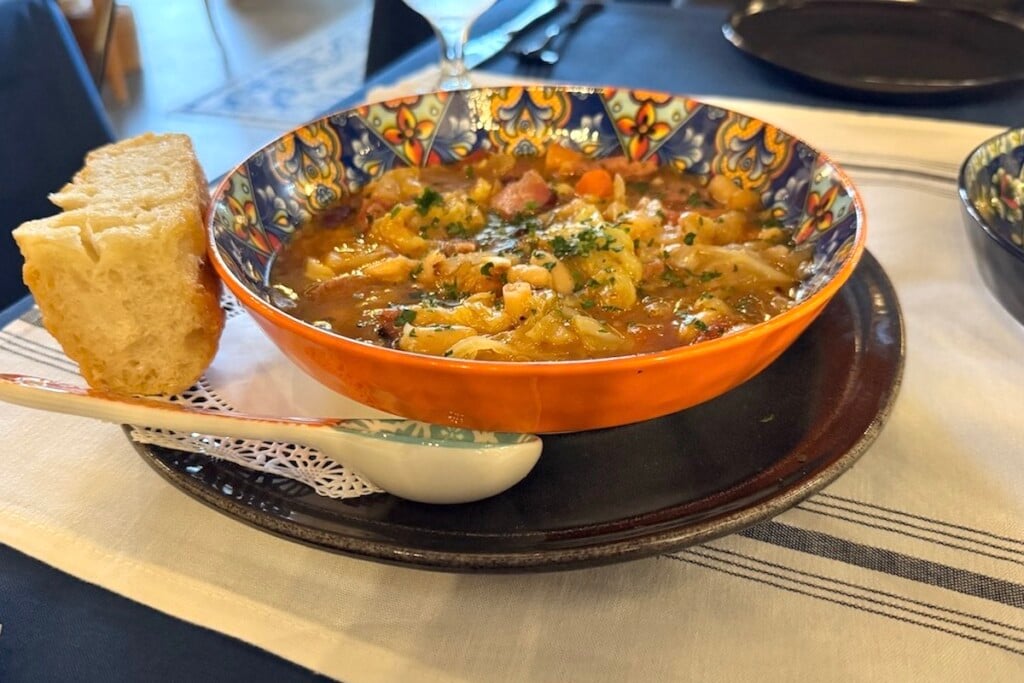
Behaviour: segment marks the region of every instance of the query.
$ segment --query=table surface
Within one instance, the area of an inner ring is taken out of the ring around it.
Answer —
[[[0,544],[0,681],[45,680],[113,681],[124,680],[311,680],[315,675],[281,659],[229,637],[180,621],[58,571]],[[813,92],[803,84],[745,56],[726,43],[719,30],[726,11],[721,7],[692,6],[680,8],[626,4],[612,5],[585,24],[573,38],[562,61],[548,73],[530,75],[566,82],[622,85],[670,91],[742,97],[806,105],[1010,125],[1017,123],[1024,108],[1024,87],[924,102],[881,102]],[[423,45],[375,77],[367,86],[392,82],[432,61],[437,50],[433,45]],[[506,73],[522,73],[513,57],[501,56],[484,65],[486,69]],[[31,304],[26,299],[0,314],[0,324],[9,321]],[[481,22],[481,31],[503,19],[501,5]],[[339,106],[360,100],[367,91],[360,91]]]

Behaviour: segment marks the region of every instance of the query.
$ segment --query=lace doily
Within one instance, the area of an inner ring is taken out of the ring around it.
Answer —
[[[248,469],[288,478],[311,487],[317,494],[333,498],[353,498],[381,492],[379,488],[355,475],[339,463],[315,449],[301,445],[230,438],[132,426],[130,436],[134,441],[181,451],[193,452],[228,461]],[[232,412],[236,409],[220,396],[204,376],[190,390],[168,399],[172,402],[212,411]],[[226,296],[222,303],[229,319],[246,313],[232,297]]]

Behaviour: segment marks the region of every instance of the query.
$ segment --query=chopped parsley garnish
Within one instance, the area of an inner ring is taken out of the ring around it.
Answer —
[[[667,268],[661,273],[661,278],[672,285],[680,287],[685,287],[686,285],[684,280],[676,273],[672,270]]]
[[[462,222],[454,222],[446,225],[445,229],[447,234],[452,237],[465,237],[470,235],[470,232]]]
[[[418,211],[421,215],[426,215],[432,206],[443,206],[443,196],[438,192],[432,188],[426,187],[423,191],[414,201],[417,207]]]
[[[703,199],[698,192],[692,192],[689,196],[686,201],[687,205],[691,207],[695,207],[703,203]]]
[[[684,325],[693,327],[702,332],[707,331],[708,327],[703,321],[694,315],[680,310],[675,316],[679,317]]]
[[[584,299],[581,303],[581,307],[584,309],[589,309],[595,306],[595,302],[590,299]]]
[[[560,235],[557,235],[551,241],[551,246],[556,257],[563,258],[574,254],[575,245],[571,241]]]
[[[467,178],[472,179],[475,177],[475,168],[472,166],[467,166],[465,170],[465,174]]]
[[[409,309],[402,309],[395,320],[395,326],[397,327],[412,323],[415,319],[417,314],[415,310]]]
[[[594,228],[588,227],[567,238],[561,235],[557,235],[550,240],[550,246],[553,253],[559,259],[578,256],[583,256],[595,250],[608,250],[621,251],[622,247],[609,238],[604,232]]]
[[[774,218],[769,218],[761,223],[763,228],[780,228],[785,227],[783,223],[780,219]]]
[[[697,234],[693,232],[688,232],[684,237],[683,241],[685,245],[689,246],[693,245],[694,241],[697,236]]]
[[[401,205],[397,204],[390,210],[390,217],[394,218],[395,217],[396,217],[401,210]]]
[[[494,267],[494,263],[488,260],[480,269],[481,274],[485,276],[490,276],[491,271]]]
[[[707,282],[716,278],[720,277],[723,273],[716,271],[704,271],[700,273],[699,278],[701,282]]]
[[[508,224],[519,227],[529,232],[534,232],[540,228],[540,224],[537,217],[525,211],[520,211],[507,221]],[[506,222],[497,215],[497,222],[502,223]]]

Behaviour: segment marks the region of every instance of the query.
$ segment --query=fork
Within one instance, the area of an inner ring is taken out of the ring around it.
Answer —
[[[560,53],[565,47],[571,34],[586,19],[601,11],[604,7],[603,2],[589,2],[575,6],[572,13],[562,20],[550,24],[545,30],[543,38],[531,47],[520,48],[514,52],[522,65],[546,70],[555,66],[560,59]]]

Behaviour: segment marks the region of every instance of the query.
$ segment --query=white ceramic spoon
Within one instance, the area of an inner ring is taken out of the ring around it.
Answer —
[[[133,424],[184,432],[300,444],[316,448],[393,495],[425,503],[463,503],[490,497],[513,486],[530,472],[543,450],[541,440],[533,435],[481,432],[398,419],[331,419],[279,418],[230,413],[220,413],[142,398],[124,397],[35,377],[0,373],[0,400],[38,409],[89,417],[119,424]]]

